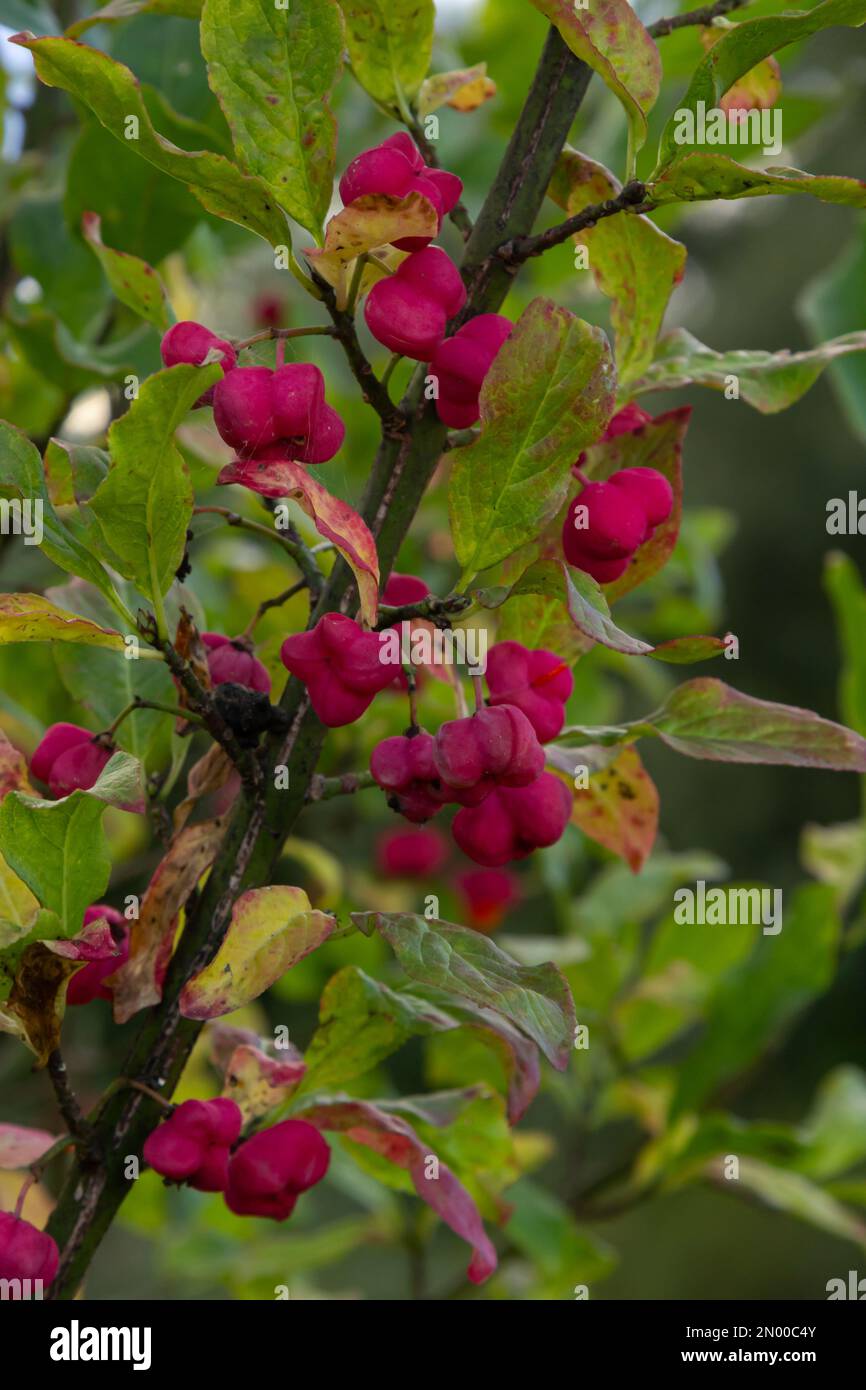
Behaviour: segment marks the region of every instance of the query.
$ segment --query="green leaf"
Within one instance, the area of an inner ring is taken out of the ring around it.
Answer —
[[[731,385],[730,379],[735,378],[739,396],[763,413],[776,413],[795,403],[816,381],[827,364],[846,355],[866,350],[866,332],[853,332],[804,352],[746,350],[718,353],[702,344],[684,329],[678,329],[664,337],[659,344],[655,360],[631,387],[632,394],[665,389],[676,389],[693,384],[724,390]]]
[[[256,999],[283,974],[326,940],[335,928],[333,916],[312,909],[305,893],[300,889],[284,885],[246,890],[234,903],[229,927],[217,953],[209,964],[188,980],[181,993],[180,1010],[185,1018],[212,1019],[233,1011]]]
[[[449,494],[449,508],[456,555],[468,576],[501,561],[535,536],[556,514],[566,493],[571,467],[581,449],[600,436],[613,410],[614,366],[605,334],[548,300],[537,298],[527,307],[485,378],[480,399],[482,430],[479,440],[454,452]]]
[[[790,908],[786,908],[782,929],[777,935],[762,935],[753,954],[728,975],[708,1011],[705,1033],[680,1067],[672,1111],[675,1116],[694,1108],[724,1082],[749,1066],[802,1008],[828,987],[834,975],[841,930],[832,890],[822,885],[809,885],[797,891]]]
[[[639,732],[655,731],[668,746],[685,755],[705,760],[809,767],[866,773],[866,740],[857,733],[804,709],[752,698],[713,678],[698,678],[676,688],[658,711],[633,727]]]
[[[117,299],[163,332],[168,328],[170,319],[165,290],[156,272],[144,261],[127,253],[104,246],[101,235],[101,219],[96,213],[85,213],[82,223],[83,238],[94,252]]]
[[[98,447],[72,443],[55,438],[50,438],[46,447],[43,463],[46,486],[54,507],[76,507],[79,502],[89,499],[107,474],[110,463],[109,454]]]
[[[74,699],[92,714],[94,727],[106,728],[136,697],[165,704],[176,704],[176,692],[167,666],[160,660],[149,660],[136,659],[120,659],[111,652],[59,643],[54,649],[55,662],[64,685]],[[141,709],[133,712],[124,719],[113,737],[116,743],[149,767],[151,754],[167,747],[172,721],[171,716],[157,710]],[[112,616],[110,608],[96,591],[77,580],[68,585],[49,590],[46,597],[93,622],[102,624]],[[136,591],[122,580],[117,583],[123,602],[134,613],[144,602]]]
[[[113,23],[134,17],[141,14],[153,14],[172,15],[194,19],[201,14],[202,0],[110,0],[106,5],[72,24],[65,31],[67,37],[77,39],[93,25]]]
[[[824,1077],[812,1108],[799,1133],[807,1149],[797,1162],[797,1170],[819,1181],[848,1172],[866,1158],[866,1073],[854,1066],[844,1064]]]
[[[340,0],[346,23],[346,37],[352,70],[358,82],[376,102],[400,114],[416,95],[429,69],[432,51],[435,14],[432,0]]]
[[[43,534],[41,548],[50,561],[66,571],[86,579],[112,600],[115,596],[110,578],[103,567],[61,521],[51,503],[38,451],[20,432],[6,422],[0,421],[0,491],[20,498],[41,501]]]
[[[183,556],[194,497],[187,466],[172,438],[197,398],[221,377],[219,363],[202,368],[181,365],[156,373],[143,382],[137,399],[108,432],[112,467],[88,505],[88,512],[97,518],[112,566],[155,600],[169,589]]]
[[[848,556],[840,552],[833,552],[827,556],[824,577],[824,586],[833,606],[838,638],[842,653],[842,669],[839,694],[840,712],[846,724],[866,736],[866,647],[862,639],[866,617],[866,592],[855,562]]]
[[[833,25],[861,26],[866,20],[866,0],[824,0],[809,11],[778,14],[744,21],[735,25],[712,47],[694,73],[687,92],[665,127],[661,139],[656,173],[678,159],[689,145],[677,140],[678,116],[683,111],[697,112],[699,102],[703,102],[707,110],[718,107],[723,96],[739,79],[772,53]]]
[[[647,184],[648,196],[657,205],[676,203],[772,195],[806,194],[828,203],[859,207],[866,207],[866,182],[850,177],[812,174],[785,166],[775,166],[766,170],[752,169],[721,153],[705,151],[693,151],[682,155]]]
[[[636,378],[649,366],[671,294],[684,275],[686,248],[665,234],[646,216],[624,215],[605,219],[573,237],[574,243],[588,248],[590,269],[600,290],[611,300],[611,318],[615,335],[617,371],[621,386]],[[567,147],[560,156],[548,194],[571,217],[590,205],[618,196],[621,186],[616,178],[602,165]]]
[[[399,994],[368,976],[357,966],[346,966],[331,978],[320,997],[319,1023],[304,1057],[307,1069],[298,1093],[341,1085],[371,1070],[413,1036],[456,1027],[456,1022],[434,1006],[408,993]]]
[[[670,664],[687,664],[717,657],[725,650],[724,640],[713,636],[698,636],[673,639],[655,647],[624,632],[613,622],[604,591],[592,577],[580,570],[571,569],[562,565],[565,586],[567,606],[573,622],[586,637],[604,646],[627,655],[646,655]]]
[[[367,935],[376,929],[392,948],[403,970],[411,979],[504,1015],[519,1031],[534,1041],[555,1068],[562,1070],[567,1066],[573,1040],[574,1006],[569,989],[559,969],[549,963],[533,967],[520,966],[488,938],[472,930],[448,922],[430,921],[416,914],[352,913],[352,919]]]
[[[507,1228],[509,1240],[532,1261],[544,1279],[542,1287],[532,1287],[531,1297],[557,1299],[568,1297],[577,1284],[591,1285],[605,1279],[617,1264],[617,1255],[607,1244],[577,1226],[567,1207],[554,1195],[525,1177],[509,1190],[508,1200],[513,1209]]]
[[[772,1209],[783,1211],[824,1231],[862,1246],[866,1245],[866,1225],[832,1196],[800,1174],[766,1164],[752,1158],[741,1158],[739,1164],[739,1182]]]
[[[208,65],[208,79],[228,121],[239,162],[267,186],[276,201],[317,239],[332,197],[336,147],[336,122],[328,102],[342,66],[343,32],[340,11],[334,0],[292,0],[289,7],[274,6],[273,0],[205,0],[201,24],[201,48]]]
[[[43,907],[57,914],[66,937],[80,930],[85,909],[102,897],[109,880],[111,864],[101,820],[107,805],[129,806],[141,800],[141,771],[138,762],[125,753],[115,753],[95,785],[87,791],[76,791],[56,801],[38,800],[16,791],[9,794],[0,805],[0,851],[13,871],[29,887]]]
[[[159,134],[152,124],[139,84],[131,71],[102,52],[65,38],[35,38],[22,34],[14,39],[32,52],[39,78],[47,85],[64,89],[91,109],[104,127],[119,141],[164,172],[184,183],[207,211],[257,233],[275,247],[289,245],[289,226],[264,182],[243,173],[224,157],[209,151],[187,153]],[[126,138],[131,116],[137,120],[137,138]]]
[[[810,340],[818,345],[824,340],[846,334],[866,321],[866,235],[861,227],[854,239],[820,274],[807,285],[798,303],[798,310],[808,329]],[[860,440],[866,440],[866,357],[848,356],[837,361],[830,367],[829,378],[844,409],[848,424]]]
[[[556,27],[571,51],[597,73],[623,104],[629,121],[631,148],[636,151],[646,142],[647,118],[657,99],[662,77],[661,59],[656,45],[626,0],[595,0],[586,8],[576,8],[571,0],[532,0],[535,5]]]

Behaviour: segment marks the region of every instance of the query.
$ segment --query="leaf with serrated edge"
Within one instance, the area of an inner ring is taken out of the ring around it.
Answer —
[[[799,400],[818,378],[827,364],[848,354],[866,350],[866,332],[853,332],[827,342],[816,348],[794,353],[788,351],[740,350],[718,353],[701,343],[685,330],[677,329],[660,340],[655,359],[630,389],[634,395],[661,389],[678,389],[691,383],[724,391],[732,375],[737,379],[740,397],[763,413],[777,413]]]
[[[276,248],[290,243],[289,226],[270,189],[259,179],[243,173],[229,159],[210,151],[186,152],[159,134],[151,122],[138,82],[129,69],[98,50],[65,38],[36,38],[24,32],[11,40],[32,51],[39,79],[46,85],[63,89],[90,108],[104,127],[119,141],[164,172],[185,184],[208,212],[252,230]],[[130,141],[125,136],[130,116],[138,120],[138,138]]]
[[[387,1112],[371,1101],[351,1100],[319,1104],[297,1113],[299,1117],[321,1129],[343,1133],[353,1142],[366,1146],[409,1173],[417,1194],[434,1209],[445,1223],[473,1247],[473,1255],[468,1272],[471,1282],[482,1283],[496,1268],[497,1260],[495,1249],[487,1236],[478,1210],[471,1196],[444,1163],[438,1163],[436,1179],[428,1178],[428,1160],[432,1156],[428,1145],[402,1117]]]
[[[363,931],[377,930],[393,949],[403,970],[412,979],[503,1015],[525,1035],[533,1040],[556,1069],[563,1070],[567,1065],[573,1040],[574,1006],[569,987],[557,967],[549,963],[534,967],[521,966],[485,936],[462,926],[405,913],[352,913],[352,919]]]
[[[824,0],[809,11],[779,14],[749,19],[735,25],[712,47],[694,73],[688,89],[665,127],[661,139],[656,174],[683,155],[690,147],[676,139],[681,111],[697,111],[699,102],[703,102],[707,110],[719,106],[722,98],[739,79],[772,53],[834,25],[859,26],[866,22],[866,0]]]
[[[275,5],[272,0],[204,0],[201,23],[201,49],[208,66],[208,79],[229,125],[239,162],[269,188],[275,200],[317,239],[332,196],[336,148],[336,122],[328,102],[342,67],[343,27],[339,6],[332,0],[293,0],[290,6]]]

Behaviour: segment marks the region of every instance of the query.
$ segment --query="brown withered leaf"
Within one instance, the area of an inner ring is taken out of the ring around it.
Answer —
[[[176,631],[174,646],[177,653],[190,667],[199,684],[207,691],[212,687],[207,657],[207,651],[192,617],[186,609],[182,607]],[[180,708],[188,708],[189,697],[181,684],[175,679]],[[184,721],[178,721],[178,729],[187,727]]]
[[[182,829],[173,839],[165,856],[155,871],[141,904],[139,918],[131,926],[129,959],[114,976],[113,998],[115,1022],[124,1022],[140,1010],[158,1002],[162,996],[162,979],[171,951],[179,912],[200,879],[216,858],[226,829],[226,821],[218,818]]]

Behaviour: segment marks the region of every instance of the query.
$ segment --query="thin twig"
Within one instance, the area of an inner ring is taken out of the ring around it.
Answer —
[[[314,279],[322,294],[322,299],[332,318],[336,337],[343,347],[349,366],[361,389],[364,400],[376,411],[382,421],[383,433],[386,438],[397,438],[406,433],[407,419],[401,410],[391,402],[387,389],[376,376],[360,345],[355,326],[354,316],[346,310],[338,307],[335,292],[331,286],[314,272]]]
[[[513,239],[500,247],[497,254],[510,267],[515,267],[557,245],[561,244],[572,236],[596,225],[599,221],[624,211],[640,213],[650,211],[653,205],[646,202],[647,190],[645,185],[636,179],[626,183],[617,196],[602,203],[588,206],[562,223],[548,229],[540,234]]]
[[[332,325],[291,328],[281,328],[271,327],[256,333],[243,340],[236,341],[233,345],[236,351],[239,352],[261,341],[276,340],[283,341],[308,336],[320,335],[333,337],[337,335],[335,329]]]
[[[290,555],[300,570],[314,598],[318,597],[324,583],[324,577],[309,549],[301,540],[294,528],[288,528],[286,534],[280,534],[276,529],[251,520],[227,508],[216,506],[194,507],[194,515],[216,514],[222,517],[228,525],[249,531],[276,542]]]
[[[334,777],[327,777],[317,774],[312,777],[306,800],[313,801],[329,800],[342,795],[349,795],[376,785],[371,772],[367,771],[358,773],[349,773]]]
[[[430,595],[413,603],[398,606],[380,606],[377,629],[381,630],[412,619],[424,619],[434,622],[441,622],[463,613],[470,605],[473,599],[467,594],[459,594],[444,598]]]
[[[661,19],[649,25],[646,31],[654,38],[665,37],[675,30],[685,27],[711,25],[714,19],[722,16],[747,4],[750,0],[716,0],[716,3],[676,16]]]
[[[292,585],[280,594],[262,601],[247,626],[243,634],[244,637],[249,637],[265,613],[271,609],[281,606],[298,593],[307,587],[306,580],[302,579]]]

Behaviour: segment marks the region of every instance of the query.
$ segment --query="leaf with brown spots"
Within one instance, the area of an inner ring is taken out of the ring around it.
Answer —
[[[139,917],[131,928],[129,959],[114,976],[113,1000],[115,1021],[125,1022],[141,1009],[158,1002],[162,996],[162,978],[172,948],[179,913],[201,877],[212,864],[219,850],[226,828],[224,820],[215,819],[184,829],[175,836],[167,853],[155,871],[141,904]]]
[[[600,771],[590,775],[588,788],[574,790],[574,801],[571,819],[586,835],[625,860],[634,874],[640,871],[653,846],[658,828],[659,802],[658,792],[634,747],[625,747],[614,761]]]

